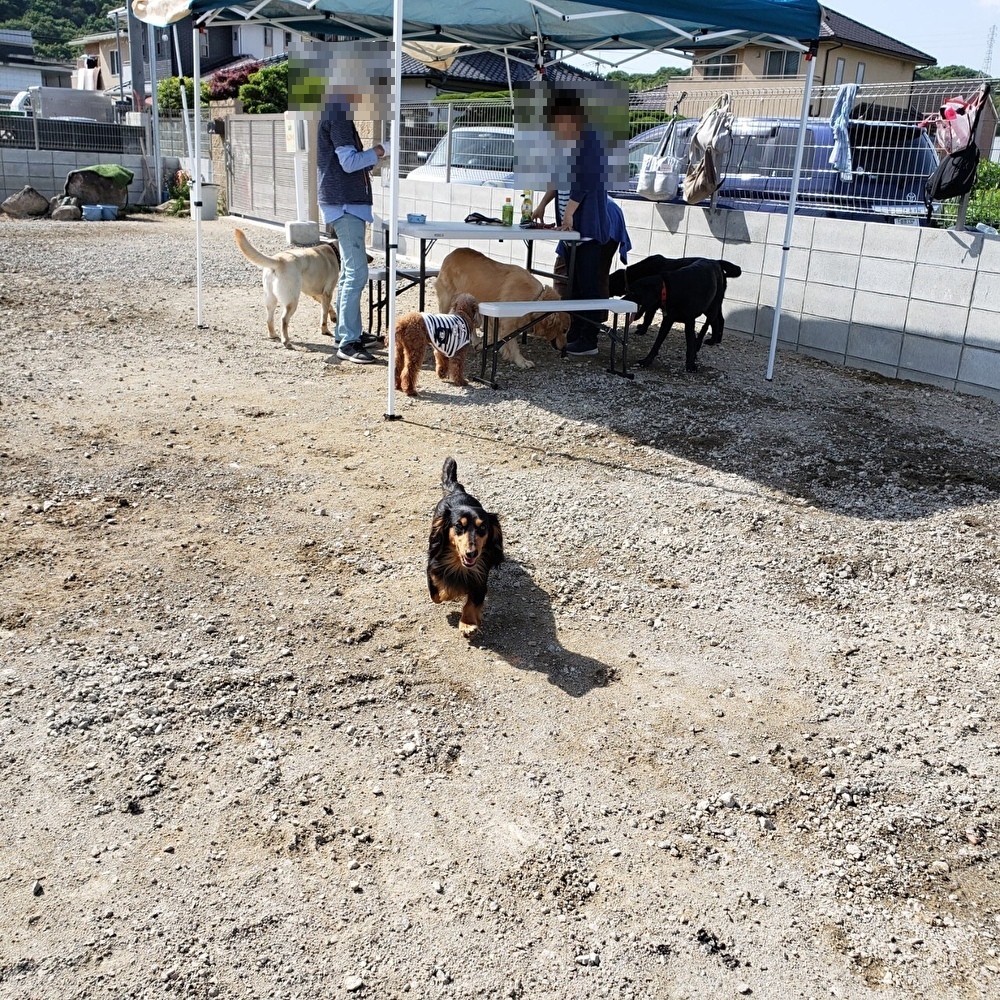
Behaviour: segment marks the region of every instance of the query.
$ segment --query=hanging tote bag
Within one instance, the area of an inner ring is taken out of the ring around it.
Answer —
[[[723,94],[703,116],[698,125],[689,147],[689,162],[683,185],[684,198],[687,203],[695,204],[712,196],[721,184],[723,166],[732,148],[732,125],[731,98],[728,92]]]
[[[666,152],[670,147],[675,125],[675,119],[671,119],[656,153],[644,155],[638,175],[637,184],[637,195],[652,201],[669,201],[676,197],[679,185],[679,177],[682,167],[681,159]]]

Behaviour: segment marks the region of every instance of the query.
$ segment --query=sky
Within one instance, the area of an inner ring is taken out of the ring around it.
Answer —
[[[842,14],[935,57],[939,65],[959,64],[978,70],[983,69],[989,30],[992,25],[998,25],[998,36],[994,43],[991,75],[1000,77],[1000,0],[953,0],[947,3],[936,0],[834,0],[826,6]],[[627,72],[652,72],[664,65],[688,65],[681,61],[660,56],[643,56],[620,67]],[[582,57],[574,57],[568,61],[583,68],[594,69],[593,60]]]

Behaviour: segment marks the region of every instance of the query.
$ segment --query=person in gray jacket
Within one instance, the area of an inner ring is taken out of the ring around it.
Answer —
[[[376,360],[365,347],[369,340],[362,329],[361,298],[368,279],[368,268],[365,244],[366,224],[373,222],[371,168],[388,153],[383,144],[377,144],[368,150],[364,148],[351,116],[349,102],[358,95],[338,93],[325,105],[319,122],[317,148],[319,206],[324,223],[332,228],[339,242],[341,261],[341,271],[337,294],[337,319],[335,337],[338,358],[357,364],[371,364]]]

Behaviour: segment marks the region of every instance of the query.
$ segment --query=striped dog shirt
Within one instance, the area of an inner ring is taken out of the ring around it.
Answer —
[[[433,347],[449,358],[455,357],[460,350],[469,345],[471,339],[469,329],[465,318],[457,314],[426,314],[422,314],[428,336]]]

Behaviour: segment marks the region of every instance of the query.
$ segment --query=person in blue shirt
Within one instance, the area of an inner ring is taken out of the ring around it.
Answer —
[[[612,240],[602,248],[600,272],[603,280],[596,293],[597,297],[610,298],[608,280],[616,251],[623,266],[628,264],[628,253],[633,249],[623,213],[619,205],[609,197],[607,205]],[[568,192],[548,189],[531,215],[533,220],[543,222],[547,205],[554,200],[556,208],[556,226],[561,225],[563,213],[569,197]],[[566,244],[561,241],[557,244],[553,286],[561,298],[568,298],[568,269]]]
[[[376,360],[366,348],[361,316],[361,298],[368,279],[367,253],[365,247],[366,224],[373,222],[370,170],[388,152],[381,143],[365,150],[351,116],[349,101],[358,95],[337,94],[325,105],[318,126],[317,154],[319,207],[324,223],[332,227],[340,245],[341,271],[337,292],[337,322],[334,336],[339,359],[359,364],[371,364]]]
[[[587,123],[581,101],[573,94],[555,94],[549,108],[548,119],[558,140],[563,143],[573,143],[575,151],[570,177],[569,196],[558,229],[579,232],[582,239],[577,245],[572,279],[567,298],[592,298],[607,286],[608,272],[619,242],[613,236],[607,189],[608,164],[597,132]],[[607,316],[601,312],[572,313],[566,353],[572,356],[596,356],[598,326]]]

